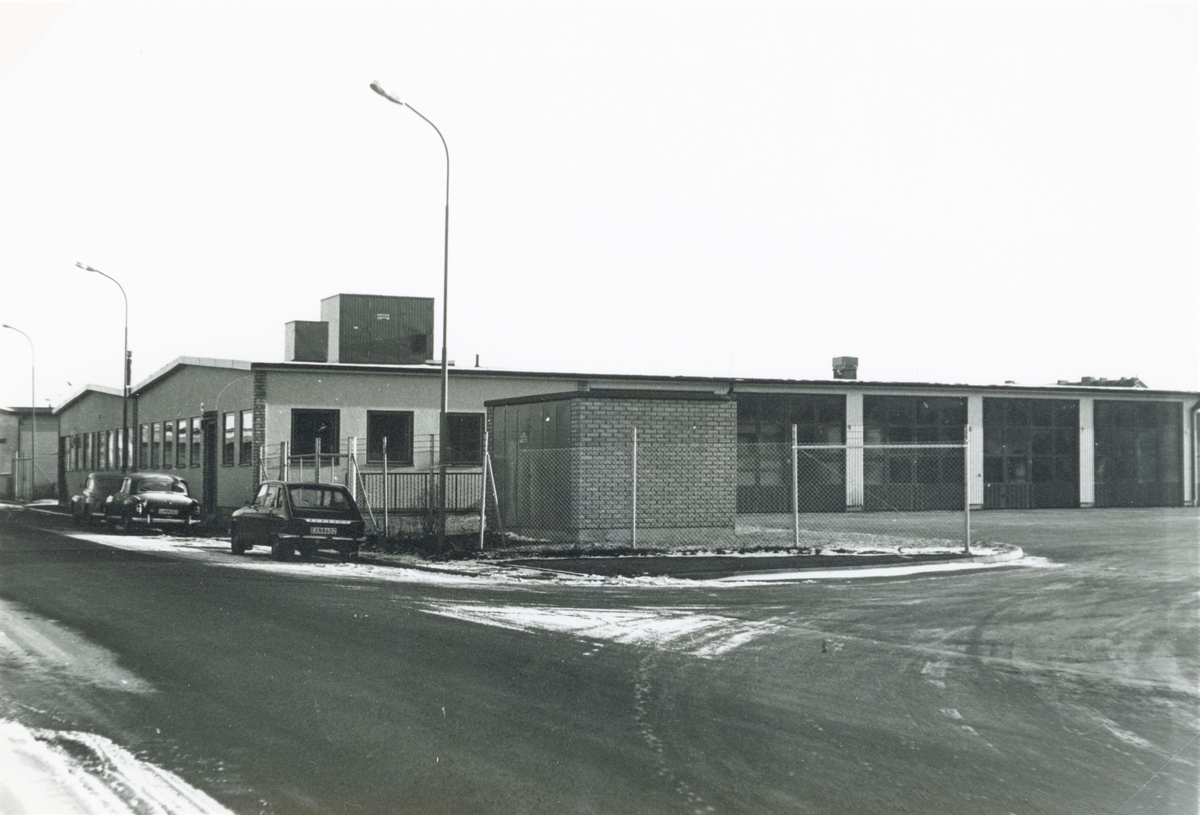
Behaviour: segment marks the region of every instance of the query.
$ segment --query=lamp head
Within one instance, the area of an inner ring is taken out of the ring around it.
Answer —
[[[84,271],[98,273],[99,270],[97,270],[80,262],[76,262],[76,266]]]
[[[390,94],[382,87],[378,81],[374,81],[369,84],[371,89],[386,99],[398,105],[405,105],[405,104]]]

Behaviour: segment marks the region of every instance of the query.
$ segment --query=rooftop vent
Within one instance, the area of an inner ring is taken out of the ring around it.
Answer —
[[[840,356],[833,358],[833,378],[838,379],[853,380],[857,378],[858,357]]]

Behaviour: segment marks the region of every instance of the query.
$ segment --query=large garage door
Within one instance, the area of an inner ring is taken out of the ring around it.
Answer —
[[[984,507],[989,508],[1032,508],[1077,507],[1079,503],[1079,438],[1078,401],[1072,400],[984,398],[983,405],[984,445]]]
[[[1178,506],[1182,504],[1183,487],[1182,402],[1096,400],[1094,404],[1095,439],[1095,507],[1147,506]]]

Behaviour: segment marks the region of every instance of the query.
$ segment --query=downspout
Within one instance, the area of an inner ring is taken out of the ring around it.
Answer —
[[[1200,431],[1200,423],[1197,422],[1200,415],[1200,399],[1191,408],[1192,429],[1191,438],[1191,462],[1193,487],[1192,496],[1192,507],[1200,507],[1200,439],[1197,438]]]

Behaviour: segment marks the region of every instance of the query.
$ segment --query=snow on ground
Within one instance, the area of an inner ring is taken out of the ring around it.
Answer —
[[[780,625],[769,621],[756,622],[709,614],[703,614],[680,608],[654,608],[621,610],[572,608],[541,606],[496,606],[479,604],[431,603],[421,610],[435,615],[526,632],[547,631],[570,634],[579,637],[681,652],[704,658],[716,657],[757,637],[781,629]]]
[[[27,813],[53,813],[63,815],[224,815],[232,813],[205,793],[192,787],[173,773],[141,760],[106,738],[90,733],[27,728],[16,722],[0,719],[0,767],[4,767],[0,787],[0,809],[8,815]]]
[[[487,587],[521,587],[533,582],[563,586],[637,586],[683,588],[739,586],[834,579],[898,576],[926,573],[985,569],[1016,565],[1047,565],[1037,559],[1023,558],[1020,548],[1002,544],[973,544],[971,552],[978,559],[917,565],[797,570],[793,572],[751,573],[710,580],[684,579],[664,576],[612,577],[561,573],[550,570],[509,565],[498,559],[429,562],[414,556],[368,554],[372,563],[273,561],[266,547],[254,547],[246,556],[232,556],[228,540],[178,535],[119,535],[96,532],[70,532],[71,537],[125,550],[167,554],[199,560],[218,566],[292,574],[394,582]],[[920,547],[911,544],[881,546],[878,541],[840,544],[817,555],[874,554],[953,554],[961,552],[961,545]],[[801,550],[777,549],[735,555],[726,551],[693,551],[677,556],[762,557],[801,554]],[[994,559],[998,562],[978,562],[979,558]]]

